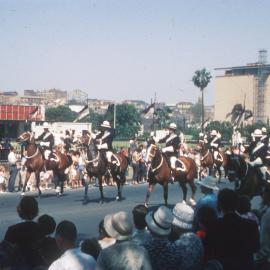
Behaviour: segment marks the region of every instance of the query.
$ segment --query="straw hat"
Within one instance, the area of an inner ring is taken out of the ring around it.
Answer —
[[[192,229],[194,217],[194,209],[185,203],[181,202],[182,203],[177,203],[173,209],[173,219],[172,224],[180,228],[185,229]]]

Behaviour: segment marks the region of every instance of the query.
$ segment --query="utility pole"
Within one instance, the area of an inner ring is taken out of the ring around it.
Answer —
[[[113,126],[115,130],[116,126],[116,102],[114,102],[114,108],[113,106],[114,110],[113,113],[114,111],[114,121]]]

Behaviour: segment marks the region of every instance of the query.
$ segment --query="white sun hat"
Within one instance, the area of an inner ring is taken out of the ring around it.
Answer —
[[[107,120],[103,121],[103,123],[101,125],[102,127],[111,128],[111,126],[109,122],[110,121],[105,121]]]

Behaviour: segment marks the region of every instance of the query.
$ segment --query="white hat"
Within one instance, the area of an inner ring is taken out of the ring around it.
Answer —
[[[199,138],[200,137],[204,136],[204,133],[200,132],[199,134]]]
[[[185,229],[192,229],[194,217],[194,212],[193,208],[185,203],[181,202],[182,203],[177,203],[173,209],[173,219],[172,224],[180,228]]]
[[[216,134],[217,136],[217,131],[216,130],[212,130],[211,133],[211,135],[215,136]]]
[[[48,128],[49,126],[48,122],[44,122],[43,124],[43,128]]]
[[[216,181],[212,176],[208,176],[204,178],[201,181],[197,180],[196,182],[197,184],[213,190],[219,190],[219,189],[216,185]]]
[[[175,130],[177,129],[177,127],[175,123],[170,123],[169,128]]]
[[[104,219],[104,227],[106,231],[109,235],[117,240],[124,240],[128,239],[131,235],[132,233],[133,225],[132,221],[127,212],[121,211],[114,214],[106,215]]]
[[[261,137],[262,135],[262,131],[259,129],[255,129],[254,133],[253,131],[253,136],[256,137]]]
[[[262,126],[261,131],[265,133],[267,132],[267,129],[264,127],[263,128]]]
[[[171,230],[171,226],[173,218],[173,216],[171,210],[165,206],[160,206],[159,208],[154,211],[149,212],[146,216],[145,220],[149,229],[149,230],[158,235],[162,236],[166,236],[170,234]]]
[[[111,128],[111,126],[109,122],[110,121],[105,121],[107,120],[103,121],[103,123],[101,125],[102,127]]]

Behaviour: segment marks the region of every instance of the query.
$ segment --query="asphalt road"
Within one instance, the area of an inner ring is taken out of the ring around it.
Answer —
[[[75,223],[80,234],[83,238],[87,236],[92,237],[97,236],[98,232],[98,224],[104,217],[107,214],[122,210],[130,212],[135,205],[143,203],[145,198],[147,188],[147,184],[140,184],[135,186],[131,185],[125,185],[123,191],[123,200],[119,202],[115,200],[117,189],[116,187],[104,187],[104,194],[106,198],[106,202],[103,204],[99,204],[99,189],[96,187],[89,188],[89,202],[85,205],[82,204],[83,200],[83,189],[65,190],[65,194],[61,198],[56,197],[53,190],[44,191],[42,197],[37,199],[39,203],[39,214],[41,215],[46,213],[54,217],[57,223],[64,219],[69,220]],[[20,200],[20,193],[4,193],[0,195],[0,210],[1,216],[0,225],[0,239],[3,238],[8,226],[20,222],[20,220],[16,212],[16,207]],[[178,202],[182,201],[182,192],[178,184],[169,184],[169,198],[168,202],[170,207],[171,207]],[[157,184],[151,196],[149,206],[151,208],[163,203],[163,194],[162,187]],[[223,180],[219,188],[229,187],[232,188],[232,186],[227,180]],[[253,207],[258,208],[260,198],[256,197],[252,202]],[[200,187],[196,193],[196,199],[201,198]],[[26,195],[38,195],[34,192],[30,192]]]

